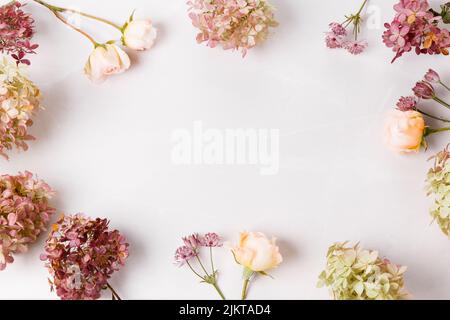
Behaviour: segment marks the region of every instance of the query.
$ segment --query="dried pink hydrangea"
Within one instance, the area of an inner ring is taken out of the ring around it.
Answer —
[[[241,50],[244,57],[248,50],[263,42],[267,39],[269,33],[269,29],[278,25],[274,16],[274,8],[265,0],[191,0],[187,2],[190,11],[189,15],[194,26],[200,30],[196,40],[200,43],[207,42],[207,45],[212,48],[220,45],[226,50],[230,49]]]
[[[40,99],[41,97],[39,89],[24,75],[22,68],[11,62],[5,57],[2,61],[0,58],[0,156],[8,158],[6,152],[11,150],[15,147],[24,150],[28,149],[27,142],[35,138],[28,133],[28,128],[33,125],[32,117],[36,111],[40,108]]]
[[[30,42],[34,34],[34,22],[33,18],[22,10],[22,5],[17,1],[0,7],[0,53],[6,53],[15,59],[17,63],[23,63],[29,65],[30,61],[24,58],[26,54],[34,54],[39,45]]]
[[[72,216],[62,216],[54,226],[45,246],[45,253],[41,255],[41,260],[46,261],[46,265],[53,279],[49,280],[52,287],[60,298],[64,300],[94,300],[100,298],[102,290],[109,289],[113,292],[113,299],[121,299],[108,282],[113,273],[123,267],[128,256],[128,244],[122,234],[118,230],[110,231],[109,226],[109,221],[105,219],[91,219],[81,214]]]
[[[446,6],[443,6],[443,13],[440,14],[433,10],[427,0],[400,0],[394,7],[396,14],[393,21],[385,24],[386,30],[383,35],[383,42],[396,53],[393,62],[404,54],[413,50],[418,54],[439,54],[448,55],[450,46],[450,31],[440,27],[438,23],[442,22],[445,15]]]
[[[35,242],[41,233],[46,230],[50,217],[56,210],[49,205],[49,200],[53,195],[52,189],[43,181],[34,178],[32,173],[26,172],[16,176],[6,175],[0,176],[0,270],[4,270],[7,264],[14,262],[13,254],[22,253],[27,251],[29,245]]]

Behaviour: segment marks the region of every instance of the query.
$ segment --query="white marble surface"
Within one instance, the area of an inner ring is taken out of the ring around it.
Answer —
[[[195,44],[196,31],[187,18],[185,0],[71,1],[55,0],[56,4],[69,5],[122,22],[135,7],[139,16],[152,18],[161,32],[157,45],[149,52],[133,56],[133,69],[99,86],[90,84],[81,72],[91,48],[88,42],[56,21],[50,13],[34,4],[27,6],[37,20],[39,54],[33,57],[31,76],[44,92],[46,109],[37,118],[32,133],[39,138],[26,153],[13,154],[9,162],[1,160],[1,172],[13,174],[25,170],[35,172],[58,191],[54,204],[60,213],[84,212],[89,215],[110,218],[113,226],[125,233],[131,244],[131,255],[127,266],[113,277],[112,283],[125,299],[216,299],[213,289],[199,283],[188,270],[175,268],[171,262],[180,237],[191,232],[219,231],[227,240],[235,240],[241,230],[254,230],[277,236],[286,262],[272,273],[275,279],[257,279],[248,296],[253,299],[328,299],[327,289],[316,289],[317,276],[324,267],[326,250],[331,243],[344,240],[361,241],[364,247],[377,249],[397,263],[410,266],[405,280],[409,290],[417,299],[445,299],[450,297],[450,243],[428,216],[429,201],[424,192],[425,175],[430,165],[426,159],[448,144],[448,135],[431,138],[429,152],[409,157],[394,155],[385,148],[382,141],[383,116],[394,104],[399,96],[409,94],[412,86],[429,67],[436,68],[449,82],[448,57],[407,55],[391,66],[392,52],[381,43],[382,23],[392,20],[394,1],[378,1],[370,9],[377,14],[369,20],[370,30],[363,29],[371,49],[356,58],[342,51],[331,51],[324,48],[323,37],[328,23],[358,8],[360,1],[273,0],[280,25],[265,45],[252,51],[244,60],[237,54]],[[175,166],[171,159],[171,136],[177,128],[192,128],[194,120],[209,128],[255,128],[280,130],[280,169],[278,175],[262,176],[256,166]],[[39,259],[44,241],[43,236],[28,254],[17,256],[16,262],[0,274],[0,298],[46,299],[57,298],[49,290],[46,271]],[[225,248],[217,254],[221,285],[228,298],[239,298],[241,271]],[[107,28],[93,32],[100,40],[108,40],[114,31]],[[81,24],[91,31],[92,24]]]

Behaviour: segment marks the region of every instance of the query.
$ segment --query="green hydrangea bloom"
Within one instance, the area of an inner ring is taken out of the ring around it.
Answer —
[[[345,243],[337,243],[329,248],[327,256],[327,264],[326,268],[319,277],[318,288],[328,286],[334,300],[395,300],[407,298],[407,294],[404,290],[404,281],[403,276],[408,267],[394,265],[388,260],[380,258],[377,251],[364,250],[360,248],[359,243],[351,248],[346,241]]]
[[[450,160],[450,153],[447,147],[445,150],[439,153],[433,158],[435,161],[434,167],[429,171],[427,180],[428,186],[427,185],[428,196],[433,196],[435,201],[430,210],[431,215],[436,222],[437,222],[444,234],[450,237]]]

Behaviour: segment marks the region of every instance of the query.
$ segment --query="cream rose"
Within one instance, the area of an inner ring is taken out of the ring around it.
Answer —
[[[85,73],[92,81],[97,83],[105,81],[107,77],[113,75],[122,73],[129,69],[131,64],[130,60],[128,56],[122,49],[115,45],[111,44],[104,44],[106,45],[101,45],[95,48],[91,54],[85,67]]]
[[[131,20],[127,25],[123,32],[123,43],[129,48],[135,50],[141,51],[150,49],[153,45],[157,36],[157,30],[152,24],[151,20]]]
[[[277,267],[283,260],[276,242],[276,238],[268,239],[263,233],[247,232],[240,233],[240,239],[238,245],[233,248],[232,249],[237,262],[243,266],[248,270],[255,272],[264,272]]]
[[[424,137],[426,125],[422,114],[416,111],[408,111],[404,112],[399,110],[394,110],[388,114],[388,117],[385,124],[385,139],[388,146],[395,151],[402,153],[408,153],[417,152],[420,150]]]

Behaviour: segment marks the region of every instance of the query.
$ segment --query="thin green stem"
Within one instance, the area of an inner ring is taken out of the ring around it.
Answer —
[[[449,91],[450,91],[450,87],[449,87],[441,81],[439,81],[440,84]]]
[[[211,246],[210,249],[210,259],[212,271],[212,272],[215,277],[215,271],[213,259],[213,250]]]
[[[206,269],[201,261],[200,257],[197,255],[196,254],[196,259],[197,259],[201,267],[205,273],[207,277],[208,275],[208,277],[210,276]]]
[[[356,16],[359,16],[367,3],[368,3],[368,0],[365,0],[362,5],[358,12],[357,11]]]
[[[218,283],[215,283],[211,285],[213,285],[213,286],[216,290],[222,299],[222,300],[226,300],[226,298],[221,290],[217,284]]]
[[[242,300],[246,300],[247,298],[247,293],[250,280],[249,279],[245,279],[243,284],[242,293],[241,298],[242,296]]]
[[[416,111],[424,115],[433,119],[438,120],[444,122],[450,123],[450,120],[443,118],[439,118],[441,117],[434,116],[423,111],[419,109],[416,109]]]
[[[203,277],[196,271],[195,270],[189,262],[188,261],[186,262],[187,264],[194,274],[202,280],[205,281],[205,278]]]
[[[114,289],[108,282],[107,285],[107,286],[109,290],[110,290],[117,300],[122,300],[121,298]]]
[[[437,102],[441,104],[445,107],[449,109],[450,109],[450,104],[449,104],[438,97],[436,96],[435,95],[432,99]]]
[[[100,44],[94,40],[89,34],[82,30],[82,29],[78,28],[70,23],[62,16],[60,12],[62,12],[59,8],[51,5],[41,0],[32,0],[42,5],[51,11],[55,16],[58,19],[63,23],[84,36],[96,47]]]
[[[450,127],[444,127],[446,128],[432,129],[427,129],[426,136],[428,136],[438,133],[443,132],[450,131]]]
[[[51,10],[54,10],[60,12],[66,12],[75,14],[94,20],[104,23],[113,27],[117,29],[122,32],[122,27],[111,21],[94,15],[77,10],[69,8],[60,7],[52,5],[49,4],[41,0],[32,0],[46,6],[53,9]]]

